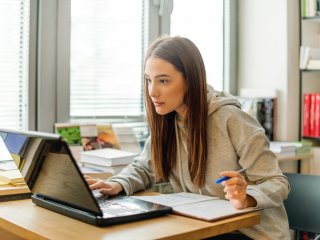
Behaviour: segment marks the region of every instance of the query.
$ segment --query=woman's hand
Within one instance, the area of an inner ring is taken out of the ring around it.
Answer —
[[[123,189],[122,185],[116,182],[108,182],[101,179],[97,179],[87,175],[84,176],[84,177],[89,186],[91,190],[95,190],[99,189],[101,194],[108,195],[116,195],[122,191]]]
[[[226,199],[230,200],[231,204],[237,209],[242,209],[248,207],[253,207],[257,204],[255,199],[247,194],[246,191],[247,187],[247,183],[244,177],[239,173],[235,171],[225,171],[220,173],[221,176],[227,176],[231,178],[227,180],[222,182],[223,187],[224,185],[224,190]]]

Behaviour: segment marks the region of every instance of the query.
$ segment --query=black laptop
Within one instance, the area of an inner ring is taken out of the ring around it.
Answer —
[[[32,201],[37,205],[93,225],[102,226],[139,220],[149,218],[161,216],[172,212],[172,208],[148,202],[129,196],[120,195],[113,197],[106,197],[97,192],[90,190],[73,157],[67,144],[59,135],[36,132],[21,132],[9,130],[0,130],[0,135],[3,139],[10,153],[17,155],[20,159],[19,168],[26,182],[32,193]]]

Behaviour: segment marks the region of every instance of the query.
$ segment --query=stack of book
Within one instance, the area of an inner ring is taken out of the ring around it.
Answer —
[[[13,170],[1,171],[0,174],[0,180],[3,185],[9,185],[18,186],[25,185],[25,183],[24,179],[21,174],[19,170],[17,169]]]
[[[312,150],[312,144],[311,142],[303,141],[297,142],[277,141],[273,141],[271,142],[270,143],[270,149],[279,157],[292,157],[297,155],[310,154]]]
[[[80,159],[80,152],[88,150],[100,149],[105,148],[111,148],[120,149],[119,143],[111,124],[106,124],[84,123],[55,123],[55,133],[59,134],[66,140],[75,159],[78,160]]]
[[[270,150],[274,152],[279,158],[292,157],[294,157],[296,154],[296,148],[294,144],[289,142],[281,142],[274,141],[270,142]]]
[[[139,153],[141,152],[141,148],[132,127],[119,124],[114,124],[113,127],[114,130],[120,145],[121,150],[130,152]]]
[[[320,48],[315,48],[307,46],[301,46],[300,49],[300,69],[315,70],[319,70],[320,68]]]
[[[304,17],[312,17],[319,16],[320,14],[320,1],[318,0],[301,0],[301,16]]]
[[[304,154],[310,154],[312,151],[312,143],[310,142],[304,141],[300,141],[302,142],[294,142],[296,149],[296,153],[297,155]]]
[[[17,199],[26,198],[30,197],[30,191],[28,187],[25,182],[25,181],[17,167],[16,163],[6,147],[1,136],[0,138],[0,201],[11,200]]]
[[[113,124],[113,125],[106,123],[107,124],[85,123],[55,123],[55,132],[63,137],[67,142],[69,146],[72,153],[76,160],[80,160],[80,152],[84,151],[100,149],[107,148],[119,149],[130,152],[139,153],[141,152],[141,148],[135,133],[132,126],[128,126],[127,124]]]
[[[91,169],[95,171],[99,171],[107,173],[114,175],[118,174],[123,168],[132,162],[134,158],[139,154],[136,153],[128,152],[120,150],[108,148],[104,148],[106,149],[101,149],[86,151],[80,153],[80,158],[79,162],[81,165],[81,171],[85,174]]]

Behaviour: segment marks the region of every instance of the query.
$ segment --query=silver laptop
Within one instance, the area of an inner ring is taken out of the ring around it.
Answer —
[[[5,143],[10,153],[17,155],[20,159],[20,171],[32,193],[31,197],[33,202],[37,205],[59,213],[94,225],[101,226],[132,221],[161,216],[172,212],[172,208],[165,206],[148,202],[128,196],[120,195],[113,197],[105,197],[97,192],[91,191],[79,169],[75,160],[67,144],[59,135],[36,132],[23,132],[0,129],[0,135]]]

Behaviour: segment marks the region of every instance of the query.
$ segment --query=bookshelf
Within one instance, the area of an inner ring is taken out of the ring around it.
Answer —
[[[320,6],[317,6],[317,1],[312,1],[298,0],[300,4],[299,12],[300,20],[300,37],[299,41],[300,53],[299,89],[299,136],[300,140],[312,141],[316,145],[320,145],[320,107],[316,107],[319,110],[315,110],[317,94],[318,94],[320,100],[320,15],[318,15],[320,11]],[[305,97],[309,93],[309,99]],[[312,63],[316,63],[312,67]],[[320,106],[320,101],[318,103]],[[312,4],[314,5],[307,5]],[[312,101],[312,108],[311,106]]]

